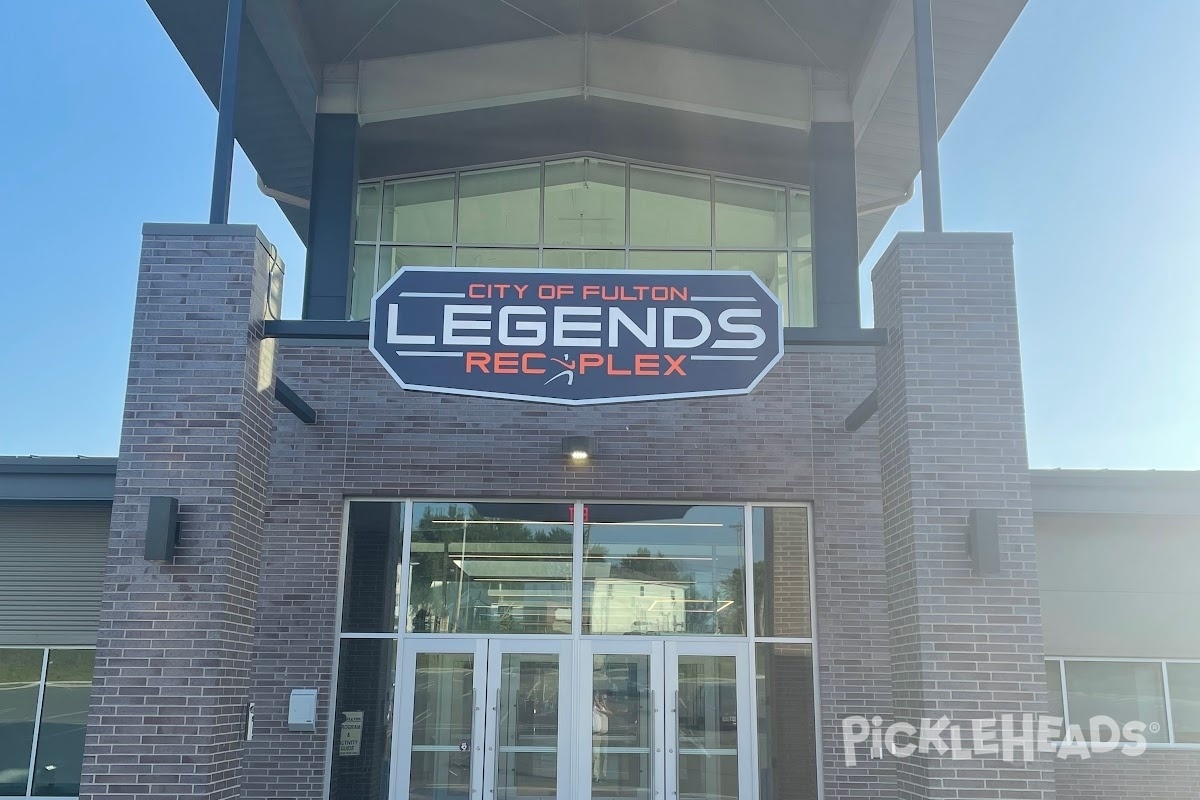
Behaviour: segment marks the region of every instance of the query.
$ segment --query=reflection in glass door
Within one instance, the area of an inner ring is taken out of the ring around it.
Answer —
[[[414,646],[404,654],[403,685],[406,689],[401,698],[397,736],[397,789],[393,797],[426,800],[478,800],[480,788],[478,772],[484,745],[475,733],[483,729],[483,668],[486,663],[486,640],[443,640]]]
[[[597,800],[651,800],[661,796],[663,741],[661,710],[663,690],[662,645],[650,642],[587,642],[580,655],[579,667],[590,671],[578,681],[580,692],[576,707],[589,713],[577,723],[580,728],[578,742],[587,741],[582,727],[590,727],[590,747],[579,747],[579,758],[576,762],[580,786],[577,796]]]
[[[589,714],[577,717],[575,743],[586,741],[585,725],[590,732],[590,747],[581,747],[575,763],[580,789],[574,796],[596,800],[672,800],[731,800],[752,797],[750,688],[744,684],[749,673],[748,647],[738,642],[621,642],[598,639],[583,643],[578,661],[581,669],[590,664],[591,675],[580,677],[576,708]]]
[[[728,800],[751,797],[750,731],[751,725],[747,654],[745,647],[720,643],[666,643],[667,686],[671,693],[668,703],[668,751],[666,761],[666,777],[670,800]]]
[[[505,641],[492,639],[489,647],[487,728],[483,783],[485,800],[551,800],[569,795],[559,790],[568,784],[567,758],[571,713],[567,697],[570,643],[565,641],[555,642]]]

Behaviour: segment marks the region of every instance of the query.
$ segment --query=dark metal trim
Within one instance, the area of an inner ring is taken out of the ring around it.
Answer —
[[[115,475],[117,459],[109,457],[50,457],[28,456],[0,456],[0,473],[59,475],[84,474],[108,474]]]
[[[317,420],[317,412],[282,380],[276,378],[274,393],[275,398],[291,413],[306,424],[314,424]]]
[[[942,218],[938,148],[938,139],[931,0],[913,0],[915,67],[918,123],[924,226],[926,232],[942,232]]]
[[[831,345],[854,346],[885,346],[889,340],[887,330],[882,328],[849,328],[816,327],[812,328],[784,328],[784,345]]]
[[[226,19],[218,110],[218,117],[209,223],[214,224],[228,224],[234,148],[234,114],[237,96],[237,79],[241,31],[244,14],[244,0],[227,0]]]
[[[845,420],[844,425],[846,431],[850,432],[854,432],[860,429],[878,410],[878,405],[877,390],[870,392],[866,397]]]
[[[115,488],[116,458],[93,458],[41,457],[23,456],[19,457],[0,457],[0,503],[59,502],[95,502],[112,504]]]
[[[365,321],[290,319],[286,320],[268,320],[264,322],[263,338],[282,339],[337,340],[357,339],[367,340],[369,336],[369,324]]]

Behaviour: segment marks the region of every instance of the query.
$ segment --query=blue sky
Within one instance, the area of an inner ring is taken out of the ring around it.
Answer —
[[[1014,232],[1031,466],[1200,469],[1200,327],[1195,320],[1200,291],[1200,196],[1194,188],[1200,175],[1200,108],[1186,82],[1200,71],[1194,32],[1200,28],[1200,3],[1171,0],[1032,0],[941,144],[945,229]],[[142,221],[206,222],[216,113],[146,6],[137,0],[47,0],[37,3],[0,2],[0,30],[8,31],[0,51],[0,107],[8,110],[0,133],[0,230],[5,290],[0,299],[0,454],[114,455],[117,449]],[[298,317],[304,249],[275,205],[257,192],[253,170],[239,152],[230,221],[257,223],[278,246],[289,268],[284,313]],[[895,231],[920,229],[920,195],[897,212],[864,265],[864,276]]]

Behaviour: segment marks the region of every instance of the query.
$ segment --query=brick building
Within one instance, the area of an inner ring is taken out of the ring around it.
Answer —
[[[1011,236],[931,231],[899,235],[871,271],[875,327],[860,324],[859,263],[921,168],[934,175],[918,120],[944,131],[1021,11],[1021,0],[938,0],[904,0],[462,3],[149,0],[164,28],[221,111],[222,143],[236,138],[308,246],[302,320],[278,318],[285,265],[255,225],[229,225],[220,217],[220,158],[212,224],[145,224],[120,454],[115,460],[0,459],[0,796],[99,798],[763,798],[1190,798],[1200,764],[1200,622],[1187,557],[1196,552],[1200,479],[1193,474],[1030,471],[1027,467]],[[722,312],[637,306],[646,324],[623,329],[658,357],[679,358],[700,389],[672,392],[614,367],[628,352],[609,330],[606,372],[586,376],[578,335],[614,304],[520,306],[525,322],[495,322],[524,374],[508,376],[483,329],[474,292],[400,290],[412,278],[566,286],[666,286]],[[1143,725],[1144,754],[1032,750],[1021,759],[965,749],[872,753],[869,738],[849,757],[847,719],[879,729],[943,718],[966,729],[1006,716],[1058,717],[1067,726],[1102,716]],[[568,379],[524,367],[539,318],[554,319]],[[494,370],[463,377],[462,353],[427,349],[438,336],[485,351]],[[709,278],[762,287],[766,298],[696,295]],[[708,331],[739,316],[763,323],[736,328],[723,356]],[[700,322],[702,334],[667,333],[674,312]],[[412,333],[428,313],[445,323]]]

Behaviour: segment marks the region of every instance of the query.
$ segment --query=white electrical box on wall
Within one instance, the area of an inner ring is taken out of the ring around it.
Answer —
[[[316,731],[316,710],[318,689],[293,689],[290,694],[288,717],[288,729],[292,731]]]

